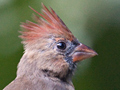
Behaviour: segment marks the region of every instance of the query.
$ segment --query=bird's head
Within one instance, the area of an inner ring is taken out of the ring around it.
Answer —
[[[71,76],[76,66],[76,63],[84,59],[89,58],[98,54],[93,50],[78,41],[71,32],[66,26],[63,22],[57,15],[52,8],[50,8],[51,10],[50,12],[42,3],[43,8],[42,10],[43,14],[41,14],[36,11],[32,8],[31,9],[37,13],[44,18],[44,19],[37,17],[39,16],[34,16],[34,18],[37,23],[38,24],[28,21],[26,23],[22,23],[21,27],[23,28],[22,35],[20,36],[23,40],[23,44],[25,45],[25,53],[23,57],[24,60],[27,60],[25,61],[21,61],[22,63],[26,62],[30,64],[35,63],[34,67],[46,73],[50,76],[52,76],[57,77],[61,79],[65,79],[67,77]]]

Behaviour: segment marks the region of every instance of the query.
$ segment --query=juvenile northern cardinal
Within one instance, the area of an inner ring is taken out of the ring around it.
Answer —
[[[50,7],[51,11],[49,11],[42,3],[43,8],[42,10],[43,14],[41,14],[36,11],[32,8],[31,9],[40,15],[42,18],[37,17],[39,16],[34,16],[35,20],[38,24],[28,21],[26,23],[22,23],[21,27],[23,28],[22,35],[20,36],[23,40],[24,47],[25,51],[19,63],[17,73],[17,77],[7,86],[2,90],[75,90],[71,80],[74,71],[76,67],[76,63],[84,59],[92,57],[98,54],[93,50],[85,45],[79,42],[74,36],[64,23],[57,15],[53,9],[51,8]]]

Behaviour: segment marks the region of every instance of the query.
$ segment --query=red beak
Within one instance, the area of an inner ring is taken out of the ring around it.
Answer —
[[[73,58],[73,62],[76,62],[89,58],[99,54],[96,53],[96,52],[87,46],[81,43],[79,43],[81,44],[76,47],[72,56]]]

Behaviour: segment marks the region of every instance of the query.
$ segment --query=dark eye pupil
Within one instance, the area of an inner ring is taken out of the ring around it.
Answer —
[[[58,43],[57,44],[57,48],[62,50],[66,49],[66,44],[64,42],[60,42]]]

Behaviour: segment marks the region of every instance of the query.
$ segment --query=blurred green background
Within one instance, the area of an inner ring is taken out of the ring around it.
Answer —
[[[73,33],[79,40],[81,42],[93,48],[99,55],[90,59],[85,60],[79,63],[77,69],[73,78],[73,82],[76,89],[77,90],[120,90],[120,0],[0,0],[0,90],[1,90],[9,83],[14,79],[16,75],[17,65],[23,53],[23,46],[20,42],[22,41],[18,37],[19,33],[18,32],[20,29],[20,22],[24,22],[27,20],[32,20],[31,16],[32,16],[33,11],[27,6],[30,6],[37,10],[37,11],[41,12],[41,2],[43,2],[47,7],[51,6],[62,19]]]

